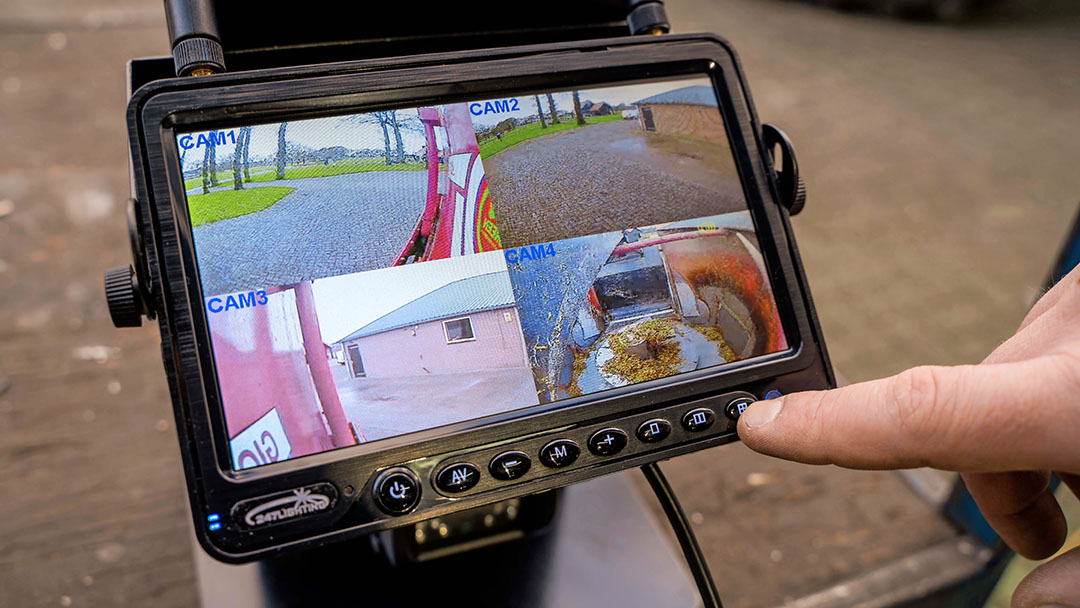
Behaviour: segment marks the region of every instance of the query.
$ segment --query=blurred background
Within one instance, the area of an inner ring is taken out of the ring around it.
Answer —
[[[976,363],[1013,332],[1038,292],[1080,201],[1080,4],[1069,0],[1000,0],[967,20],[897,19],[854,6],[775,0],[668,0],[674,32],[716,32],[739,50],[760,117],[783,127],[795,142],[810,194],[806,210],[793,222],[835,368],[847,383],[888,375],[914,365]],[[184,485],[156,326],[118,332],[109,320],[101,290],[103,269],[130,262],[123,203],[129,192],[124,117],[126,59],[170,53],[161,2],[153,0],[7,0],[0,5],[0,606],[190,606],[198,603]],[[933,508],[915,496],[897,474],[794,465],[755,455],[738,444],[677,458],[664,466],[694,523],[727,606],[772,607],[864,572],[955,534]],[[1032,564],[1013,563],[991,605],[1007,607],[1009,589]],[[1070,498],[1074,538],[1079,509]]]

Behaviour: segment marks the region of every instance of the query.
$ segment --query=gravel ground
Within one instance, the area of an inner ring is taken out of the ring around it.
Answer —
[[[194,234],[204,294],[211,295],[295,283],[300,281],[376,269],[391,265],[407,241],[423,208],[426,189],[426,173],[419,171],[380,171],[324,177],[265,182],[266,186],[281,185],[297,189],[272,206],[259,212],[195,227]]]
[[[514,247],[746,209],[741,187],[732,167],[729,173],[717,172],[713,160],[719,156],[724,164],[731,166],[730,153],[716,145],[643,133],[634,121],[618,121],[591,125],[525,141],[484,161],[504,247]]]

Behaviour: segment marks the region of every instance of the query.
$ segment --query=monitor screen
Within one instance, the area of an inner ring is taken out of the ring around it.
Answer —
[[[707,78],[652,81],[180,133],[177,143],[232,463],[236,470],[578,397],[787,350],[788,345],[712,84]]]

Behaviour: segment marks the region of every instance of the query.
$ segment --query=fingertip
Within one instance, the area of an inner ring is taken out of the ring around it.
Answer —
[[[1046,559],[1056,553],[1062,546],[1067,538],[1068,532],[1067,522],[1056,498],[1051,490],[1047,489],[1042,493],[1025,509],[1015,514],[988,518],[992,525],[999,527],[1003,539],[1019,554],[1029,559],[1036,560]]]
[[[787,428],[789,422],[782,414],[785,404],[790,398],[786,397],[754,402],[739,418],[737,424],[737,431],[741,441],[754,451],[766,455],[789,460],[805,461],[800,454],[799,442],[792,439],[791,434]]]
[[[759,431],[777,418],[783,405],[784,398],[780,398],[758,401],[750,405],[740,418],[740,423],[744,429],[751,432],[755,432]]]

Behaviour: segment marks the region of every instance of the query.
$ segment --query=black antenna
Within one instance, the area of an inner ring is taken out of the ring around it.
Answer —
[[[223,52],[212,0],[164,0],[168,28],[177,76],[204,76],[225,71]]]
[[[627,15],[626,20],[632,35],[655,34],[664,34],[670,32],[670,27],[663,4],[663,0],[625,0]]]

